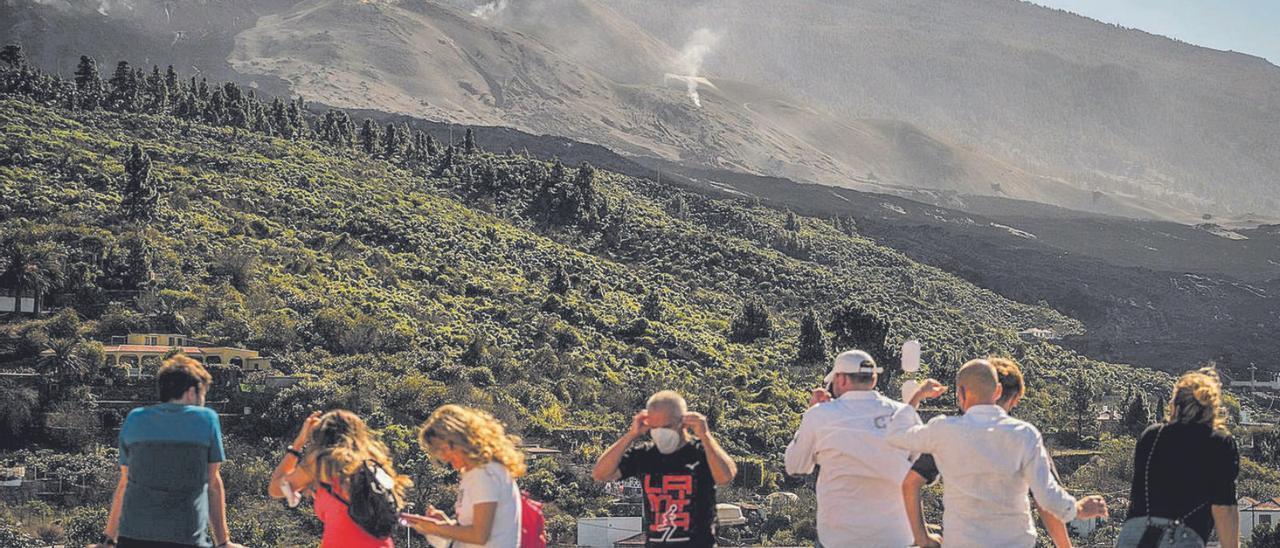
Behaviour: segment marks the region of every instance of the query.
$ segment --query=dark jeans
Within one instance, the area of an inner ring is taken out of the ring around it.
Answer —
[[[196,545],[181,544],[168,542],[132,539],[125,537],[119,537],[117,540],[117,548],[192,548]]]

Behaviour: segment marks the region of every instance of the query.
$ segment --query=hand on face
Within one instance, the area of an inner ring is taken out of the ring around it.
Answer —
[[[682,423],[683,427],[688,429],[697,439],[703,439],[709,431],[709,427],[707,419],[704,415],[694,412],[687,412],[682,419]]]
[[[650,426],[647,424],[648,414],[648,410],[642,410],[634,416],[628,433],[633,437],[639,437],[645,434],[650,430]]]
[[[820,388],[814,388],[811,392],[811,396],[809,402],[809,407],[822,403],[831,401],[833,398],[832,394],[825,388],[818,387]]]

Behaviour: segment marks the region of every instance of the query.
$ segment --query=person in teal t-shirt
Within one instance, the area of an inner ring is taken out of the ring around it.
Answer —
[[[182,354],[165,361],[157,375],[160,404],[133,409],[123,423],[119,437],[119,460],[121,476],[113,497],[108,521],[101,546],[124,548],[214,547],[223,548],[240,546],[230,543],[225,514],[225,501],[220,466],[225,457],[219,420],[216,412],[203,406],[212,378],[200,363]]]

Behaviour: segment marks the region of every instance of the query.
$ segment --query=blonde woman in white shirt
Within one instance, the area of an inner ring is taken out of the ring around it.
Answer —
[[[1100,497],[1092,496],[1077,500],[1058,484],[1052,472],[1052,465],[1040,433],[1034,426],[1010,416],[996,404],[1002,393],[995,367],[986,359],[967,362],[956,374],[956,400],[964,415],[954,417],[940,416],[923,425],[915,409],[923,400],[939,397],[947,388],[934,379],[927,380],[906,406],[896,412],[890,421],[887,439],[890,444],[915,453],[931,453],[945,481],[943,528],[946,546],[950,548],[981,547],[1033,548],[1037,543],[1027,492],[1031,491],[1040,507],[1064,522],[1107,516],[1106,502]]]
[[[520,492],[516,482],[526,471],[524,455],[518,450],[516,437],[506,435],[503,424],[486,412],[454,405],[445,405],[436,410],[419,429],[418,440],[420,445],[431,457],[448,464],[460,473],[460,484],[455,519],[431,506],[425,516],[402,514],[402,518],[419,533],[454,540],[454,548],[515,548],[519,543],[521,529]]]

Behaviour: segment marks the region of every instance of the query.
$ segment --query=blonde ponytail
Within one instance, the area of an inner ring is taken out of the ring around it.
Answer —
[[[1216,430],[1227,431],[1227,422],[1223,408],[1221,383],[1216,369],[1209,366],[1183,374],[1176,383],[1168,407],[1168,415],[1166,419],[1168,423],[1206,424]]]

